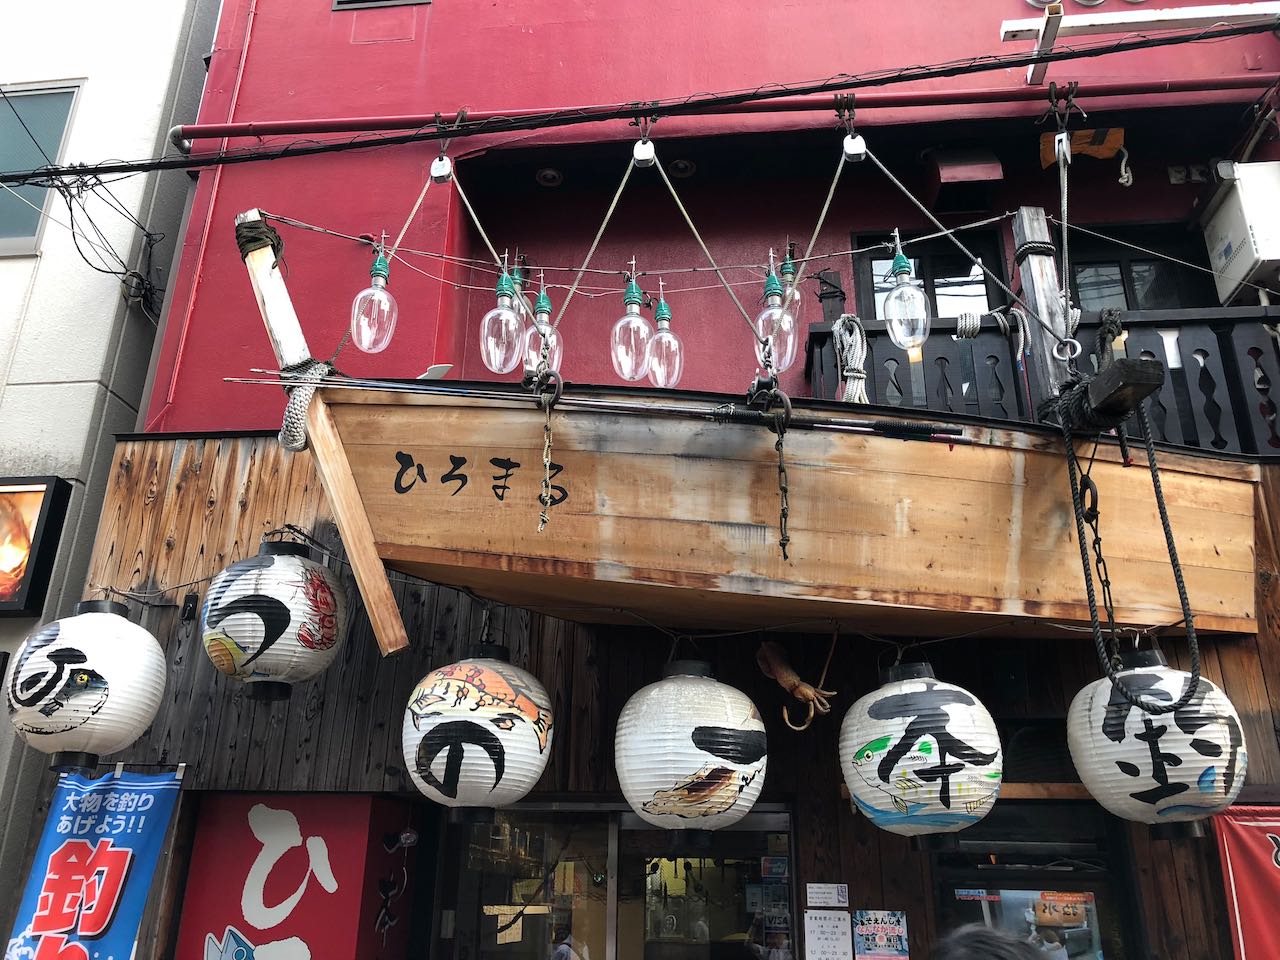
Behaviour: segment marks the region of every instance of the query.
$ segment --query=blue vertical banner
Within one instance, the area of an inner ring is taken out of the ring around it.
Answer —
[[[175,774],[147,775],[126,773],[93,780],[72,774],[59,779],[4,960],[130,960],[156,866],[172,816],[181,785]]]

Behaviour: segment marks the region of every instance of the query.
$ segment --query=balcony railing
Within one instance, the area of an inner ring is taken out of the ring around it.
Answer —
[[[1253,454],[1280,458],[1280,358],[1276,340],[1263,324],[1280,324],[1280,307],[1247,307],[1122,312],[1125,356],[1161,360],[1167,373],[1162,389],[1149,401],[1150,418],[1157,441],[1214,452]],[[987,321],[976,339],[955,338],[956,318],[937,318],[923,350],[922,377],[912,375],[906,353],[891,343],[882,321],[863,317],[868,343],[866,390],[871,403],[974,416],[997,421],[1031,422],[1046,390],[1028,370],[1015,364],[1015,344]],[[813,398],[837,397],[839,372],[831,335],[832,323],[844,309],[844,299],[831,284],[824,284],[824,322],[809,325],[806,371]],[[1076,336],[1084,351],[1078,362],[1084,370],[1097,370],[1096,340],[1100,314],[1085,312]]]

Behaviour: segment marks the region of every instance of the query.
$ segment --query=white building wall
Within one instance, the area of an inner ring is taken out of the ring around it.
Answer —
[[[45,619],[67,614],[82,595],[115,434],[135,431],[156,327],[139,308],[124,303],[118,278],[93,271],[77,253],[69,231],[47,220],[36,255],[0,257],[0,476],[59,475],[72,483],[72,496],[45,607]],[[116,3],[54,2],[4,5],[0,35],[0,86],[77,83],[79,87],[59,163],[154,157],[168,150],[167,131],[174,124],[195,120],[218,11],[218,0],[124,0]],[[7,935],[21,890],[31,838],[41,827],[42,774],[48,760],[14,737],[8,722],[0,720],[0,935]],[[135,176],[109,185],[118,200],[152,231],[166,234],[152,256],[164,268],[154,280],[165,287],[191,182],[184,172]],[[140,230],[96,197],[85,194],[88,211],[131,268],[139,266],[143,246]],[[0,619],[0,651],[11,652],[38,620]],[[47,209],[53,218],[68,223],[66,207],[57,197]]]

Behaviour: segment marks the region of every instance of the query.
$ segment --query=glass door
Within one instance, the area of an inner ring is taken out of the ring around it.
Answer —
[[[438,886],[438,918],[434,956],[438,960],[606,960],[610,879],[608,869],[610,823],[609,814],[524,812],[515,809],[500,811],[492,824],[449,827]]]
[[[789,821],[785,814],[752,814],[733,828],[711,833],[709,849],[694,850],[667,831],[654,829],[630,813],[621,816],[618,849],[617,960],[792,960],[794,938]]]

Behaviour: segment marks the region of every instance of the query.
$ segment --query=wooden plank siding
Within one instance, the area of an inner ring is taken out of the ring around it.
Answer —
[[[141,764],[187,763],[187,790],[410,792],[399,745],[402,712],[412,686],[430,668],[457,658],[468,643],[480,640],[483,617],[480,603],[456,590],[393,574],[392,584],[412,646],[403,656],[382,659],[353,587],[324,495],[309,456],[284,453],[270,437],[123,440],[118,446],[85,595],[102,596],[104,588],[146,594],[149,605],[132,604],[136,617],[161,640],[171,668],[165,700],[150,732],[118,759]],[[709,658],[722,679],[748,692],[763,713],[771,757],[763,800],[786,803],[793,813],[798,910],[806,882],[847,881],[853,905],[909,910],[913,956],[924,956],[935,935],[931,855],[913,850],[909,841],[877,830],[841,796],[836,744],[840,719],[853,700],[876,687],[876,663],[887,663],[893,648],[846,631],[832,661],[829,685],[838,691],[832,713],[803,734],[788,730],[780,718],[788,697],[755,667],[756,635],[679,641],[647,625],[584,625],[510,607],[492,609],[491,637],[510,646],[515,661],[539,676],[555,700],[556,744],[539,795],[618,798],[612,736],[621,707],[637,688],[656,679],[671,653]],[[256,549],[262,533],[294,522],[333,549],[331,563],[356,599],[350,634],[334,665],[314,682],[297,686],[289,702],[252,702],[243,686],[216,673],[201,647],[196,623],[178,619],[187,592],[203,595],[209,576]],[[1280,565],[1273,523],[1280,518],[1280,467],[1268,467],[1258,488],[1256,534],[1258,635],[1226,635],[1204,640],[1205,675],[1222,684],[1242,715],[1250,745],[1249,787],[1273,788],[1280,783]],[[923,647],[941,677],[973,689],[1001,721],[1060,721],[1077,689],[1099,675],[1090,639],[1074,630],[1055,640],[976,636]],[[1136,955],[1159,960],[1227,960],[1229,949],[1217,856],[1211,842],[1152,840],[1144,827],[1126,831],[1147,945]],[[778,635],[804,679],[817,679],[831,637],[826,634]],[[1175,661],[1185,656],[1185,643],[1170,632],[1164,647]],[[1074,584],[1078,569],[1063,572]]]

